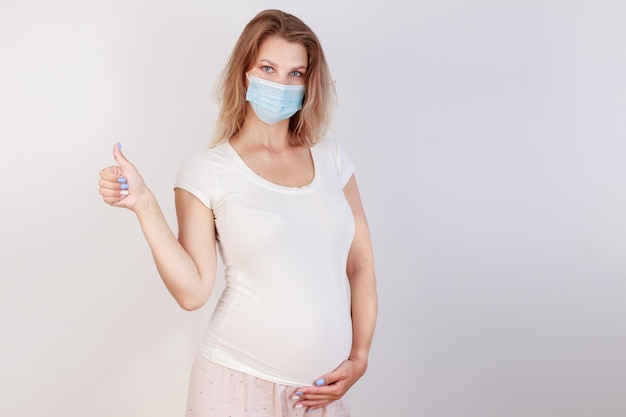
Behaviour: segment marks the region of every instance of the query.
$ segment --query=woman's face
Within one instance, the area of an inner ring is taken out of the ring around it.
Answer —
[[[308,58],[306,49],[303,45],[295,43],[288,42],[282,38],[276,36],[265,39],[261,44],[259,48],[257,58],[248,72],[249,75],[266,80],[287,85],[301,85],[305,84]]]

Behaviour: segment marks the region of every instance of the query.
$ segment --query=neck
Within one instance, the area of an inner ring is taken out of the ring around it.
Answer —
[[[288,143],[281,145],[283,147],[279,149],[274,148],[271,146],[263,142],[260,144],[270,152],[276,154],[280,153],[286,149],[289,145]]]
[[[289,148],[290,144],[291,133],[288,129],[288,124],[281,124],[283,126],[275,125],[268,126],[266,125],[253,126],[248,124],[245,124],[237,135],[237,140],[248,146],[262,148],[273,154],[277,154],[282,152]]]

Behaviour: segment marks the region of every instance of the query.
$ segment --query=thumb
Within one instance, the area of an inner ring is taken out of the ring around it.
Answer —
[[[132,167],[133,165],[123,154],[121,150],[121,142],[117,142],[119,143],[116,143],[113,149],[113,156],[117,164],[122,168]]]
[[[330,378],[328,377],[331,375],[324,375],[316,380],[314,383],[314,385],[318,387],[326,385],[330,382]]]
[[[318,387],[331,385],[336,383],[345,378],[346,374],[345,366],[347,365],[345,360],[338,368],[333,371],[323,375],[314,381],[314,385]]]

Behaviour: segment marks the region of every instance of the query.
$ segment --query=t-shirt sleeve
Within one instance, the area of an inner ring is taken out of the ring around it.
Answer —
[[[329,150],[331,153],[336,170],[339,183],[342,188],[346,185],[352,175],[355,171],[355,168],[344,147],[335,139],[327,139],[329,142]]]
[[[208,208],[213,209],[213,201],[217,192],[217,184],[215,176],[211,168],[210,162],[204,153],[196,153],[186,160],[179,169],[175,182],[174,188],[180,188],[186,190],[200,200]]]

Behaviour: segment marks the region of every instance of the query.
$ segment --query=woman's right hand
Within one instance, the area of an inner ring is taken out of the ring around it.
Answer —
[[[99,192],[102,195],[104,202],[112,206],[127,208],[136,212],[142,207],[146,206],[149,200],[153,198],[152,194],[145,184],[141,176],[134,165],[125,158],[120,149],[121,145],[119,143],[114,146],[113,153],[117,166],[109,166],[100,171]]]

